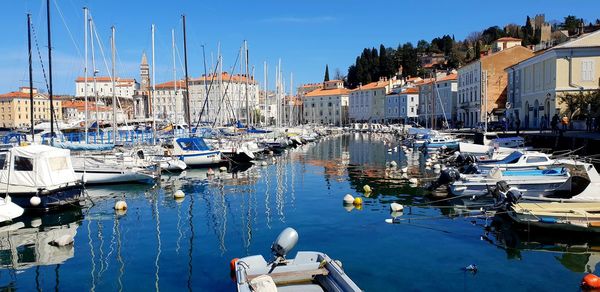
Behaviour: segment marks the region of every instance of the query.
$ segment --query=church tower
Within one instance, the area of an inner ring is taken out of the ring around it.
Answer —
[[[149,67],[147,59],[145,52],[144,52],[142,56],[142,58],[140,66],[140,72],[141,82],[140,91],[147,95],[150,89],[150,80]]]

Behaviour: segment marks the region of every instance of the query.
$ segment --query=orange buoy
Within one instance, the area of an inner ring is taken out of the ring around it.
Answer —
[[[235,258],[231,260],[230,263],[230,271],[234,272],[236,268],[237,267],[235,267],[238,260],[240,259],[237,258]]]
[[[600,277],[594,274],[587,274],[582,280],[581,285],[582,287],[587,288],[596,289],[600,288]]]

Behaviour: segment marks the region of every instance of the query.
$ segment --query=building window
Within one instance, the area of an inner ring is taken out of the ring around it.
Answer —
[[[581,76],[581,80],[584,81],[593,81],[594,75],[594,61],[592,60],[583,60],[581,63],[581,70],[582,68]]]

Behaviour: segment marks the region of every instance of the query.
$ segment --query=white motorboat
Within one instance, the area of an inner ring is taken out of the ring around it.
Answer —
[[[555,164],[555,160],[550,158],[547,154],[535,151],[515,151],[501,160],[489,160],[479,161],[477,164],[478,169],[482,171],[486,171],[491,169],[495,167],[499,167],[501,169],[531,169],[545,167],[549,167]]]
[[[158,167],[148,167],[138,166],[131,160],[127,161],[124,157],[120,157],[110,154],[79,154],[73,156],[73,166],[78,177],[86,184],[100,184],[123,183],[152,183],[158,178]]]
[[[189,137],[187,138],[173,138],[172,149],[171,154],[176,157],[185,162],[188,167],[204,167],[220,163],[222,159],[220,151],[213,149],[206,144],[202,137]]]
[[[278,237],[271,247],[275,259],[269,263],[260,255],[249,256],[237,260],[232,268],[235,274],[238,292],[265,291],[354,291],[362,291],[342,269],[341,263],[333,260],[323,253],[300,251],[294,259],[285,259],[286,254],[297,244],[298,234],[293,228],[286,228]]]

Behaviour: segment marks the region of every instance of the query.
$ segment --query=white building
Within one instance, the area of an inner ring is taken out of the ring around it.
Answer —
[[[62,101],[62,107],[63,117],[65,122],[80,122],[85,120],[85,101],[77,100],[72,100],[70,101]],[[111,107],[105,106],[104,104],[100,104],[99,103],[97,107],[94,102],[88,102],[88,122],[90,125],[97,120],[102,121],[112,121],[113,112]],[[120,121],[124,121],[124,117],[121,111],[117,113],[117,119]]]
[[[446,121],[450,122],[455,120],[456,116],[457,96],[458,85],[457,84],[457,73],[453,73],[442,77],[426,81],[418,85],[419,91],[419,106],[418,117],[421,124],[435,128],[440,127],[444,124],[438,123],[438,120],[442,122]]]
[[[362,85],[350,92],[349,99],[349,116],[350,122],[365,122],[380,123],[384,122],[386,115],[385,103],[387,94],[396,86],[402,85],[402,80],[390,79],[381,78],[379,81],[370,83],[366,85]]]
[[[98,77],[88,76],[87,83],[87,94],[88,98],[94,98],[95,96],[102,97],[112,97],[112,81],[110,77]],[[132,99],[133,97],[140,88],[140,84],[135,79],[129,78],[121,78],[117,77],[115,81],[115,91],[118,98]],[[76,86],[75,98],[83,98],[86,96],[85,91],[85,77],[79,77],[75,80]],[[95,88],[97,95],[95,93],[94,88]],[[94,84],[94,79],[95,81],[95,87]]]
[[[303,111],[304,115],[303,117],[305,122],[326,125],[332,124],[338,126],[348,124],[348,101],[350,91],[343,87],[343,81],[339,80],[332,80],[325,82],[323,88],[314,90],[305,94],[303,103],[304,109]]]
[[[399,95],[399,103],[400,119],[403,123],[407,123],[411,121],[415,121],[418,116],[417,111],[418,113],[419,99],[419,89],[416,87],[410,87],[403,90]]]
[[[226,123],[238,120],[246,121],[246,108],[248,108],[251,114],[259,109],[259,85],[253,77],[248,78],[244,75],[231,75],[224,71],[219,77],[219,73],[189,80],[190,92],[190,111],[192,119],[197,121],[203,109],[202,118],[203,121],[213,121],[216,119],[219,124]],[[248,105],[246,105],[246,97],[248,101]]]
[[[155,118],[167,120],[178,123],[183,123],[184,121],[183,115],[184,113],[183,93],[185,88],[185,80],[178,80],[177,82],[171,81],[155,85],[156,90],[149,94],[154,96],[150,99],[154,101]],[[150,102],[150,112],[152,112],[152,106]]]

